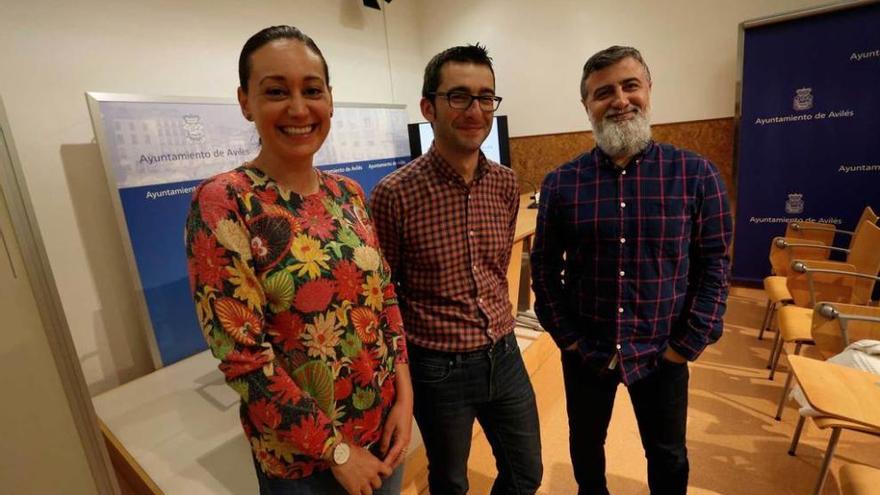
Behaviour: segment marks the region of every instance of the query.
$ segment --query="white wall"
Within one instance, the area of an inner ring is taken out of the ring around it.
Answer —
[[[651,70],[654,82],[652,98],[654,123],[687,121],[732,116],[734,112],[738,24],[745,20],[828,3],[824,0],[634,0],[624,2],[609,0],[446,0],[420,2],[422,45],[424,59],[451,45],[479,41],[487,45],[494,60],[498,94],[504,97],[500,113],[509,115],[510,135],[517,136],[587,130],[590,126],[579,100],[579,81],[583,64],[594,52],[615,44],[635,46],[642,52]]]
[[[364,8],[360,0],[269,0],[117,1],[81,0],[77,2],[0,0],[0,87],[40,227],[87,382],[93,395],[148,372],[152,368],[132,286],[84,97],[86,91],[172,95],[233,97],[237,86],[237,58],[244,40],[259,29],[274,24],[294,24],[317,40],[328,61],[336,100],[383,103],[417,103],[421,65],[413,2],[399,0],[387,8],[388,39],[395,47],[386,51],[386,30],[382,12]]]

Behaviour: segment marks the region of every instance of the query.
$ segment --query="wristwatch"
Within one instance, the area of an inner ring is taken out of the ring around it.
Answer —
[[[339,466],[345,464],[350,459],[351,451],[350,446],[344,442],[340,442],[333,448],[331,456],[334,465]]]

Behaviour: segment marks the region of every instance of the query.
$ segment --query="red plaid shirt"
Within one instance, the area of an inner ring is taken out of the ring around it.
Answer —
[[[432,147],[427,153],[384,178],[372,191],[370,203],[383,254],[391,266],[409,342],[421,347],[448,352],[465,352],[487,347],[512,331],[514,324],[506,277],[519,205],[519,195],[515,175],[510,169],[489,161],[481,153],[473,181],[468,185]]]

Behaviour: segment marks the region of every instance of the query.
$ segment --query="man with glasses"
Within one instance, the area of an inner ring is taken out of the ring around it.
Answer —
[[[686,494],[689,468],[686,445],[686,429],[689,373],[688,364],[721,336],[728,288],[731,220],[725,187],[715,166],[696,153],[652,140],[649,120],[651,87],[650,73],[640,53],[632,47],[613,46],[590,57],[584,66],[580,82],[581,99],[593,128],[596,147],[549,173],[542,184],[535,240],[531,253],[532,273],[538,317],[560,348],[570,430],[570,453],[580,494],[600,495],[609,493],[606,486],[604,445],[618,384],[623,383],[629,391],[648,465],[648,483],[652,494]]]
[[[468,493],[467,465],[474,419],[480,423],[495,455],[498,472],[492,494],[534,494],[542,478],[539,428],[535,397],[513,333],[514,323],[506,279],[519,203],[519,192],[514,172],[487,159],[479,149],[489,133],[501,98],[495,95],[494,71],[486,49],[478,45],[452,47],[435,56],[426,66],[420,106],[423,115],[432,125],[435,137],[430,151],[384,178],[371,192],[371,206],[383,253],[390,264],[403,314],[414,392],[414,415],[424,439],[429,465],[430,493],[448,495]]]

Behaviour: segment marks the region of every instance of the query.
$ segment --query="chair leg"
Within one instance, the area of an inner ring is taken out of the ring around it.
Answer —
[[[768,299],[764,317],[762,323],[758,336],[758,340],[763,340],[763,336],[765,331],[770,324],[771,316],[775,308],[775,305],[772,300]]]
[[[781,333],[781,332],[777,330],[774,339],[772,347],[771,345],[771,350],[766,367],[767,370],[771,369],[772,365],[775,355],[776,349],[778,345]]]
[[[774,350],[771,356],[770,372],[768,376],[769,380],[773,380],[775,375],[779,360],[783,350],[784,343],[781,337],[781,330],[777,330],[776,338],[774,342]]]
[[[773,379],[774,374],[778,367],[778,363],[784,342],[780,344],[780,348],[777,352],[776,358],[770,373],[770,380],[774,380]],[[800,343],[796,343],[795,348],[793,354],[798,356],[804,343]],[[790,385],[792,373],[789,369],[788,377],[786,381],[785,387],[786,391]],[[784,401],[784,395],[779,406],[779,411],[776,418],[777,420],[780,419],[780,416]]]
[[[767,322],[770,318],[770,309],[773,305],[773,301],[767,298],[767,306],[764,310],[764,317],[761,321],[761,329],[758,333],[758,340],[764,340],[764,332],[767,328]]]
[[[819,478],[813,493],[815,495],[820,495],[824,487],[831,461],[833,457],[840,436],[841,430],[840,428],[833,428],[832,432],[822,465],[820,469]]]
[[[800,414],[796,428],[794,432],[788,453],[791,457],[796,455],[796,449],[798,445],[801,434],[805,423],[806,417]]]
[[[787,377],[783,388],[782,395],[780,398],[775,418],[777,421],[781,421],[781,416],[784,408],[793,377],[793,373],[789,372]]]

